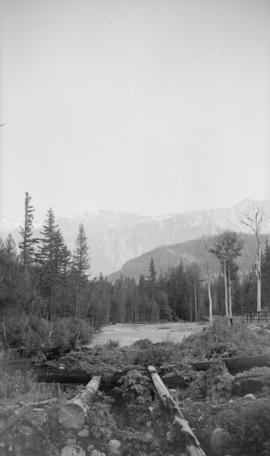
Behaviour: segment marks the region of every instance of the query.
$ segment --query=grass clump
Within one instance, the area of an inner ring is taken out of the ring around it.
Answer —
[[[244,323],[236,322],[230,326],[225,318],[224,320],[214,322],[213,325],[202,331],[196,334],[189,336],[180,344],[183,356],[196,359],[206,359],[217,358],[221,356],[254,355],[265,353],[270,345],[270,335],[266,330],[260,329],[259,331],[248,328]]]
[[[17,369],[15,372],[9,373],[6,372],[2,373],[0,381],[0,399],[1,403],[14,404],[21,402],[36,402],[53,398],[59,396],[59,386],[55,384],[38,383],[32,371],[23,372]]]
[[[244,400],[230,408],[226,409],[220,413],[218,419],[221,426],[229,433],[230,437],[229,453],[233,456],[268,456],[270,453],[270,438],[269,434],[270,422],[270,399],[265,399],[261,401],[259,400],[248,402]]]

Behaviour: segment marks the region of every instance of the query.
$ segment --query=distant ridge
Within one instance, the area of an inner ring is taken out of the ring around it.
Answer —
[[[137,282],[141,274],[148,276],[151,257],[153,258],[156,270],[158,274],[167,272],[171,267],[177,267],[181,262],[185,267],[193,263],[197,263],[203,272],[207,259],[211,273],[216,276],[220,271],[220,266],[215,256],[205,250],[205,238],[194,239],[179,244],[163,246],[157,248],[149,251],[138,257],[128,261],[122,266],[121,270],[109,275],[108,279],[114,283],[119,276],[134,278]],[[237,261],[240,272],[246,272],[251,271],[254,265],[256,249],[255,239],[253,235],[247,234],[239,233],[239,237],[243,240],[243,247],[242,254]],[[210,246],[213,241],[214,235],[206,240]],[[266,235],[263,244],[264,249],[266,236],[270,242],[270,235]]]
[[[143,216],[113,211],[103,211],[91,212],[66,218],[58,218],[57,222],[61,229],[68,247],[73,250],[79,224],[83,222],[87,234],[91,260],[91,270],[93,275],[97,275],[101,272],[105,275],[118,271],[126,262],[160,246],[181,244],[186,241],[212,235],[221,232],[226,228],[238,232],[248,232],[247,228],[241,224],[241,216],[256,202],[246,199],[230,208],[222,209],[199,210],[183,213],[158,216]],[[0,217],[0,236],[4,238],[10,231],[16,242],[19,238],[18,224]],[[268,218],[264,231],[270,234],[270,200],[266,200],[259,203]],[[35,231],[39,232],[40,228],[37,226]]]

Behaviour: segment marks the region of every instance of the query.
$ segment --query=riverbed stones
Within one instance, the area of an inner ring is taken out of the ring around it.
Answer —
[[[88,438],[89,436],[89,430],[88,428],[84,428],[80,430],[77,435],[79,436],[77,437],[84,438]]]
[[[121,448],[121,442],[119,440],[113,439],[109,441],[109,450],[111,455],[114,456],[121,456],[122,453]]]
[[[61,456],[86,456],[85,450],[79,446],[77,445],[67,445],[61,449]]]

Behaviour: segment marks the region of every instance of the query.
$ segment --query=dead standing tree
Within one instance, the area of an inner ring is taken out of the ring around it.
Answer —
[[[220,262],[221,268],[224,278],[225,304],[225,315],[229,318],[232,324],[232,281],[237,271],[237,266],[235,262],[236,258],[241,255],[241,251],[243,247],[243,243],[238,237],[237,233],[227,230],[220,234],[221,235],[216,236],[213,247],[209,249],[209,252],[215,255]]]
[[[246,226],[255,234],[256,242],[256,251],[255,270],[257,281],[257,313],[261,312],[262,308],[261,297],[261,270],[262,248],[262,237],[261,233],[264,220],[264,214],[261,208],[257,206],[251,208],[249,212],[244,214],[241,220],[241,223]]]

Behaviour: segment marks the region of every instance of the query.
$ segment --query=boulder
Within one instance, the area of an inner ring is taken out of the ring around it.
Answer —
[[[256,398],[254,394],[250,393],[248,395],[247,393],[244,397],[244,399],[248,399],[255,400]]]
[[[120,441],[115,439],[113,439],[109,441],[109,450],[111,455],[114,456],[120,456],[122,452],[121,450],[121,446],[122,446]]]
[[[228,433],[222,428],[216,428],[212,433],[210,438],[211,452],[214,456],[224,456],[228,453],[226,453],[229,439]]]

